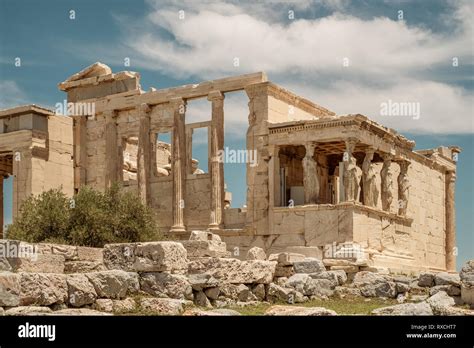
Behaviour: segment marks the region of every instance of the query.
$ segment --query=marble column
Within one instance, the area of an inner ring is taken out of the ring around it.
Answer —
[[[381,195],[382,209],[385,211],[390,212],[391,204],[393,200],[393,175],[391,167],[392,159],[393,156],[390,154],[382,154],[383,164],[380,174],[381,178]]]
[[[410,162],[405,160],[399,163],[400,167],[400,172],[397,179],[398,185],[398,214],[402,216],[406,216],[407,209],[409,196],[409,189],[410,185],[407,173]]]
[[[222,228],[223,224],[224,194],[224,175],[223,162],[219,156],[219,151],[223,150],[224,142],[224,95],[218,91],[213,91],[208,95],[208,99],[212,104],[212,114],[211,129],[210,148],[211,168],[210,166],[211,186],[211,208],[209,230],[216,230]]]
[[[356,144],[358,140],[355,138],[350,138],[345,141],[346,145],[346,150],[343,156],[343,161],[344,163],[342,177],[343,175],[344,201],[353,202],[358,200],[359,188],[359,183],[360,179],[358,174],[358,170],[356,162],[356,158],[352,154]]]
[[[319,203],[320,184],[317,171],[317,163],[314,158],[314,153],[316,144],[312,143],[307,143],[309,144],[305,144],[306,153],[303,159],[303,174],[304,196],[304,204],[315,204]]]
[[[150,188],[149,182],[151,171],[151,154],[150,131],[150,107],[145,102],[139,106],[139,132],[138,141],[137,164],[137,177],[139,193],[142,203],[146,205],[150,203]]]
[[[118,155],[117,130],[117,125],[116,121],[117,113],[113,110],[108,110],[104,112],[105,120],[105,184],[105,188],[110,188],[113,183],[119,181],[119,178],[117,177]]]
[[[364,205],[372,207],[376,207],[377,205],[379,190],[378,192],[376,181],[376,174],[374,166],[372,162],[374,155],[374,149],[370,148],[366,150],[366,154],[362,166],[362,183],[363,201]]]
[[[181,97],[170,99],[170,105],[172,106],[174,115],[173,133],[172,150],[173,154],[172,159],[173,192],[172,202],[173,218],[173,224],[169,232],[185,232],[184,220],[184,216],[185,200],[184,202],[185,192],[186,164],[185,118],[186,102]]]
[[[446,190],[445,200],[446,199],[445,205],[446,223],[445,239],[445,243],[446,271],[456,271],[456,249],[455,212],[455,190],[456,174],[454,171],[446,172],[445,184]]]

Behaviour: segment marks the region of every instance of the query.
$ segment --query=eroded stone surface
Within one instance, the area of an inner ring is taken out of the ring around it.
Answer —
[[[108,244],[104,246],[104,251],[103,256],[106,267],[110,269],[116,269],[128,271],[143,272],[169,272],[186,270],[187,266],[187,251],[181,243],[168,241],[163,242],[155,242],[120,244]]]
[[[20,286],[21,290],[20,295],[20,303],[22,306],[35,305],[41,305],[46,306],[58,303],[64,303],[68,297],[68,289],[66,281],[66,276],[61,274],[39,273],[28,273],[24,272],[20,274]]]
[[[412,316],[429,315],[433,315],[433,311],[428,303],[423,301],[418,303],[405,303],[386,307],[378,308],[372,311],[371,314],[376,315],[402,315]]]
[[[20,302],[20,277],[18,274],[7,272],[0,272],[0,306],[18,306]]]
[[[278,316],[334,316],[338,314],[334,311],[321,307],[306,307],[290,306],[276,305],[269,308],[265,313],[265,315]]]
[[[122,270],[110,270],[108,271],[94,272],[85,274],[94,287],[98,297],[103,298],[119,299],[123,298],[128,294],[136,293],[139,289],[139,282],[137,273],[121,271]]]
[[[271,282],[274,276],[276,266],[276,262],[256,260],[250,261],[241,261],[236,259],[214,258],[200,258],[192,261],[189,264],[188,270],[190,274],[206,273],[217,279],[222,283],[246,284],[259,283],[267,284]]]

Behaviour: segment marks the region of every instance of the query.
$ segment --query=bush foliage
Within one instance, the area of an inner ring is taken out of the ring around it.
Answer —
[[[33,243],[48,242],[95,247],[100,247],[108,243],[119,243],[158,240],[163,239],[156,232],[156,224],[153,214],[147,206],[143,205],[138,195],[122,190],[118,184],[103,192],[99,192],[89,187],[82,188],[72,199],[67,197],[60,189],[53,189],[31,197],[24,201],[20,209],[20,214],[8,228],[7,235],[9,239],[18,239]]]

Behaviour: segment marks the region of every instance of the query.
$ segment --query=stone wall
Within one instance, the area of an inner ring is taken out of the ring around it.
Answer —
[[[371,268],[349,260],[309,258],[301,254],[284,252],[267,256],[261,248],[251,248],[243,261],[231,257],[219,236],[203,231],[193,231],[189,241],[181,242],[166,241],[160,242],[110,244],[101,249],[49,244],[32,244],[8,240],[0,240],[0,315],[100,315],[109,313],[122,314],[130,313],[172,315],[240,315],[236,311],[222,308],[254,305],[259,303],[278,304],[268,309],[268,315],[336,315],[323,307],[303,308],[295,305],[315,299],[340,298],[395,298],[401,304],[375,310],[374,315],[456,315],[473,314],[473,312],[454,304],[472,304],[473,260],[466,264],[461,274],[435,273],[422,273],[418,276],[406,276],[389,274],[387,269]],[[20,250],[20,254],[12,255],[13,250]]]

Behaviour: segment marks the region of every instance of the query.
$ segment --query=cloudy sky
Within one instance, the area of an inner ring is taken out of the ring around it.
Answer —
[[[0,0],[0,108],[27,103],[36,103],[52,107],[66,97],[57,88],[57,83],[95,61],[101,61],[111,66],[114,71],[132,70],[141,72],[143,90],[152,87],[161,88],[210,79],[265,70],[271,80],[339,114],[361,113],[414,139],[419,149],[455,144],[463,148],[459,163],[457,189],[458,232],[464,246],[462,259],[473,254],[473,191],[472,187],[474,114],[473,83],[473,18],[474,6],[472,1],[348,1],[344,0],[258,1],[134,1],[116,0],[94,1],[53,0],[46,2]],[[226,95],[226,146],[242,147],[247,123],[247,98],[242,92]],[[390,100],[396,102],[415,102],[420,106],[420,118],[381,116],[381,104]],[[226,172],[226,181],[234,196],[234,206],[243,205],[245,197],[245,181],[241,167]],[[194,120],[208,119],[210,109],[207,103],[191,103],[187,114]],[[15,58],[21,58],[21,66],[15,66]]]

